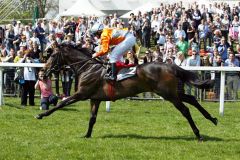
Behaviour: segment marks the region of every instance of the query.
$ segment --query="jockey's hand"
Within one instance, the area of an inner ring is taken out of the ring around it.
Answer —
[[[92,58],[96,58],[97,57],[97,53],[94,53],[92,56]]]

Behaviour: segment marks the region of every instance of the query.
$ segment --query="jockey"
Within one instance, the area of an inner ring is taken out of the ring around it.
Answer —
[[[117,62],[121,61],[122,58],[125,53],[133,47],[136,42],[136,37],[131,33],[128,30],[111,28],[104,28],[103,24],[97,23],[95,23],[91,29],[91,33],[99,38],[100,38],[100,42],[101,48],[100,46],[100,51],[93,54],[92,56],[93,58],[107,54],[110,50],[111,45],[115,45],[115,47],[111,52],[109,55],[109,60],[111,64],[111,71],[109,75],[105,75],[104,79],[108,80],[112,80],[112,81],[116,80],[117,69],[116,64]]]

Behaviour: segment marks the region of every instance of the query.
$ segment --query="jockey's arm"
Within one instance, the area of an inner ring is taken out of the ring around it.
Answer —
[[[98,52],[93,54],[93,58],[104,55],[107,53],[108,53],[109,50],[110,36],[106,36],[105,35],[101,36],[101,50]]]

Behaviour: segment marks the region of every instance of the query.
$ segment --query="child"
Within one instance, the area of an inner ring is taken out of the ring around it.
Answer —
[[[47,110],[49,109],[49,105],[52,104],[55,106],[56,105],[58,101],[58,97],[54,95],[53,96],[52,87],[51,81],[48,77],[44,77],[44,71],[42,70],[40,70],[38,76],[39,74],[39,78],[35,85],[35,89],[39,89],[41,93],[41,105],[40,109],[43,110]]]

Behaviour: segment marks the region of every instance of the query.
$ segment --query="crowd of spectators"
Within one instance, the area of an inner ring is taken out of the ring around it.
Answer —
[[[199,5],[196,1],[185,8],[181,2],[171,4],[166,4],[160,3],[158,7],[154,8],[149,12],[143,12],[139,11],[136,15],[131,13],[128,20],[119,17],[117,13],[110,14],[104,17],[89,16],[75,17],[64,17],[58,20],[40,19],[34,24],[24,24],[19,21],[12,21],[12,23],[0,27],[0,56],[2,62],[24,63],[25,62],[42,63],[46,62],[51,53],[45,51],[55,43],[68,43],[72,45],[79,45],[93,50],[96,44],[96,39],[92,38],[90,32],[92,25],[96,22],[103,23],[105,27],[126,28],[136,36],[138,46],[145,48],[146,52],[142,55],[137,53],[134,49],[126,53],[127,63],[132,63],[136,64],[143,62],[157,61],[171,64],[172,63],[182,66],[239,66],[240,44],[240,2],[236,2],[236,4],[232,6],[224,2]],[[64,95],[69,97],[74,76],[70,68],[67,68],[59,74],[54,75],[55,84],[57,87],[56,94],[60,95],[58,82],[61,77]],[[37,75],[37,69],[26,67],[24,69],[24,78],[28,83],[22,84],[22,88],[30,88],[32,89],[23,90],[22,105],[27,105],[26,96],[30,91],[34,93],[34,84],[37,79],[32,76],[33,74]],[[239,83],[239,73],[235,72],[227,73],[226,84],[229,98],[236,99]],[[217,79],[214,91],[217,98],[219,95],[219,82]],[[219,72],[209,74],[211,78],[219,79]],[[34,105],[34,101],[30,99],[30,105]],[[186,91],[191,93],[191,87]]]

